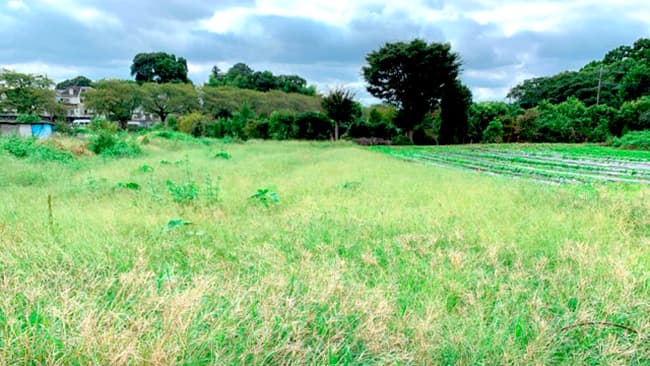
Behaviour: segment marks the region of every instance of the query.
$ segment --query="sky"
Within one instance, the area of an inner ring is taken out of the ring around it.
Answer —
[[[601,59],[606,52],[621,45],[631,45],[636,39],[650,37],[650,6],[647,0],[566,0],[560,1],[474,0],[221,0],[0,0],[0,66],[24,73],[45,74],[56,82],[82,74],[94,80],[105,78],[131,78],[128,70],[136,53],[161,51],[187,58],[190,77],[195,84],[204,84],[214,64],[225,70],[237,62],[244,62],[256,70],[269,70],[276,74],[299,74],[323,92],[342,86],[351,89],[365,105],[376,102],[366,91],[361,72],[367,54],[388,42],[407,41],[417,38],[430,42],[449,42],[462,60],[462,80],[471,88],[475,101],[504,100],[510,88],[527,78],[551,75],[561,71],[578,69],[591,60]]]

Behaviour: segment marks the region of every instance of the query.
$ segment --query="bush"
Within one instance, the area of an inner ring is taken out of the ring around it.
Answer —
[[[37,139],[33,137],[27,138],[13,136],[4,140],[1,147],[10,154],[19,158],[31,158],[40,161],[53,161],[66,162],[72,160],[72,155],[66,151],[61,151],[49,141],[43,144],[38,143]]]
[[[495,119],[495,120],[491,121],[482,133],[483,137],[483,143],[501,143],[503,140],[503,136],[504,132],[503,125],[500,121]]]
[[[295,117],[293,114],[285,112],[272,112],[269,122],[269,135],[272,139],[279,140],[285,140],[297,138],[299,130],[295,123]]]
[[[142,151],[139,145],[134,141],[128,141],[126,136],[110,132],[111,131],[100,131],[90,138],[90,142],[88,146],[88,149],[99,155],[107,157],[121,158],[122,157],[134,157],[140,155]]]
[[[189,134],[195,137],[204,136],[208,136],[209,130],[214,123],[211,122],[209,117],[199,112],[193,112],[181,117],[178,123],[178,130],[184,133]]]
[[[38,115],[32,114],[22,114],[17,116],[16,121],[16,122],[23,123],[36,123],[41,122],[42,118]]]
[[[88,129],[93,132],[96,132],[105,131],[113,133],[117,132],[118,128],[118,124],[114,123],[102,118],[97,117],[93,119],[89,125]]]
[[[396,135],[391,141],[392,144],[395,145],[413,145],[413,143],[407,136],[403,135]]]
[[[68,123],[64,120],[57,119],[55,122],[54,126],[54,130],[58,133],[62,135],[71,136],[75,135],[75,129]]]
[[[650,151],[650,130],[645,130],[643,131],[635,131],[627,133],[623,137],[614,139],[611,144],[612,146],[625,149],[645,150]]]
[[[296,138],[300,139],[317,140],[326,140],[331,138],[333,134],[333,122],[324,114],[316,112],[308,112],[304,113],[300,113],[295,117],[294,122],[298,130]]]

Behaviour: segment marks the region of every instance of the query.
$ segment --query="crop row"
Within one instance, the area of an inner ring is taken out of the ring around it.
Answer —
[[[556,157],[532,155],[520,151],[463,149],[454,149],[445,148],[432,150],[414,149],[391,149],[383,151],[391,155],[404,159],[421,162],[427,164],[461,169],[496,175],[501,175],[524,178],[553,183],[576,183],[617,182],[650,184],[650,164],[643,162],[635,163],[610,160],[606,163],[589,159],[585,160],[574,158],[564,160]]]

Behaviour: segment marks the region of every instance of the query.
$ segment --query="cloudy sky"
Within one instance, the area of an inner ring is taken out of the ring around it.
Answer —
[[[502,100],[512,86],[525,79],[578,68],[590,60],[599,59],[610,49],[650,35],[650,7],[647,0],[565,0],[561,1],[473,0],[218,0],[0,0],[0,66],[22,72],[43,73],[58,81],[81,74],[92,78],[130,78],[129,67],[134,55],[140,52],[163,51],[185,57],[189,61],[190,77],[197,84],[205,83],[213,64],[225,71],[236,62],[245,62],[256,70],[270,70],[275,73],[299,74],[323,91],[330,87],[343,85],[355,90],[364,103],[373,102],[365,91],[360,72],[367,53],[389,42],[421,38],[431,42],[450,42],[463,61],[463,79],[470,87],[476,100]]]

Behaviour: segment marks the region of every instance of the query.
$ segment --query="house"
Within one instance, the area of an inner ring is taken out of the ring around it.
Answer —
[[[64,89],[60,89],[56,91],[56,95],[57,101],[63,104],[68,109],[66,119],[70,121],[77,119],[91,119],[93,114],[94,114],[92,110],[87,109],[84,103],[84,95],[88,90],[92,90],[92,87],[78,86],[71,86]]]
[[[87,108],[84,102],[84,94],[88,91],[93,89],[92,87],[76,86],[71,86],[64,89],[60,89],[56,91],[57,97],[57,101],[61,103],[68,109],[67,113],[66,120],[77,125],[86,124],[93,119],[96,114],[93,110]],[[150,127],[156,120],[155,115],[145,112],[142,107],[138,107],[134,112],[129,123],[130,126],[141,127]]]
[[[54,123],[44,119],[38,122],[16,122],[17,115],[13,114],[0,114],[0,135],[5,136],[15,135],[23,137],[37,137],[41,139],[49,137],[54,133]]]

